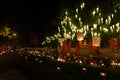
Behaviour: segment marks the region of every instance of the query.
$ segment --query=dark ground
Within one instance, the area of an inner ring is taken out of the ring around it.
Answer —
[[[28,73],[23,69],[21,69],[16,66],[14,60],[15,62],[14,58],[15,60],[15,57],[11,55],[7,55],[3,54],[5,55],[0,55],[0,80],[36,80],[34,76],[30,73],[26,74]]]
[[[61,80],[57,78],[59,77],[54,77],[54,74],[51,78],[51,74],[48,72],[42,72],[36,71],[36,72],[29,69],[25,67],[19,65],[16,60],[17,60],[15,55],[13,54],[14,55],[10,54],[4,54],[0,55],[0,80]]]

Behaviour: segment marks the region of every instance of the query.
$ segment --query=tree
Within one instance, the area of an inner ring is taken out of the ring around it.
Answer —
[[[5,44],[7,44],[5,45],[10,44],[11,40],[13,43],[13,39],[15,44],[15,39],[17,36],[16,32],[12,31],[10,27],[4,26],[0,31],[0,36],[3,36],[1,38],[3,39],[1,43]]]
[[[63,15],[62,13],[60,18],[61,20],[59,27],[58,28],[58,33],[55,34],[55,35],[48,37],[46,37],[46,42],[50,43],[51,41],[55,39],[59,40],[61,38],[65,38],[66,40],[68,39],[72,40],[72,41],[76,39],[76,33],[78,32],[82,32],[84,36],[84,39],[87,41],[91,40],[92,36],[100,36],[102,39],[102,46],[104,46],[106,45],[106,41],[105,43],[106,40],[108,45],[108,40],[112,37],[119,37],[120,29],[120,21],[119,17],[120,9],[120,3],[116,3],[112,4],[111,0],[107,0],[100,3],[100,0],[98,4],[97,1],[93,0],[88,2],[87,0],[84,3],[83,1],[78,4],[77,3],[73,3],[73,6],[69,6],[65,9],[63,9],[64,13]],[[92,1],[93,3],[91,3]],[[94,3],[94,5],[92,4]]]

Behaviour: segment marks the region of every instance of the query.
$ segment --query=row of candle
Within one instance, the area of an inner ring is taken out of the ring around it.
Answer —
[[[107,57],[101,57],[103,58],[96,56],[98,55],[94,56],[94,55],[83,56],[79,54],[69,53],[71,52],[67,53],[69,52],[64,53],[60,53],[56,54],[56,50],[58,49],[40,48],[42,49],[24,49],[18,50],[18,51],[17,53],[22,56],[23,54],[27,54],[27,58],[26,56],[25,59],[28,59],[30,55],[33,55],[39,57],[48,57],[52,59],[53,60],[55,60],[61,62],[66,62],[77,63],[83,65],[87,65],[99,67],[113,68],[116,69],[117,67],[117,69],[119,68],[120,70],[120,61],[118,58],[117,60],[116,54],[114,58],[115,59],[110,59]],[[36,58],[35,61],[38,61],[38,58]]]

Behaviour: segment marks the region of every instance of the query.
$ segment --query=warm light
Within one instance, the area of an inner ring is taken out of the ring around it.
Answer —
[[[63,42],[66,40],[63,38],[61,38],[60,41],[60,45],[63,46]]]
[[[79,18],[79,21],[81,21],[81,18]]]
[[[12,33],[14,34],[12,35],[16,37],[18,35],[16,33]]]
[[[93,24],[93,28],[96,29],[97,29],[97,24]]]
[[[77,39],[78,41],[82,41],[84,38],[83,39],[83,34],[80,32],[78,32],[77,35]]]
[[[109,31],[108,30],[107,28],[103,28],[103,30],[105,33]]]
[[[97,35],[96,31],[94,34],[95,38]]]
[[[78,13],[78,7],[76,10],[76,13]]]
[[[104,77],[106,76],[106,73],[102,72],[100,72],[100,75]]]
[[[116,26],[119,26],[120,24],[118,23],[117,22]]]
[[[103,23],[103,18],[101,18],[101,23]]]
[[[82,64],[82,61],[80,59],[79,63]]]
[[[85,37],[89,37],[87,36],[88,32],[90,32],[92,36],[99,36],[104,35],[102,36],[107,35],[103,33],[105,33],[112,34],[113,32],[118,33],[120,32],[120,23],[113,20],[112,19],[117,17],[113,17],[117,15],[114,13],[118,11],[114,9],[113,11],[115,12],[108,14],[109,15],[103,18],[103,13],[102,13],[100,8],[99,7],[98,5],[95,9],[94,8],[90,15],[93,15],[89,17],[91,17],[92,20],[92,16],[94,21],[91,22],[90,20],[90,24],[86,22],[84,24],[84,20],[81,19],[83,18],[81,14],[82,11],[85,7],[86,6],[85,3],[81,3],[79,7],[78,6],[74,6],[76,7],[75,11],[74,9],[75,13],[72,13],[72,16],[71,14],[69,15],[68,16],[69,12],[67,9],[64,13],[65,14],[63,18],[61,17],[62,19],[60,20],[62,20],[60,25],[62,26],[58,27],[59,36],[49,37],[50,38],[45,40],[47,41],[45,41],[41,44],[50,43],[50,42],[55,40],[58,39],[58,41],[61,37],[65,37],[63,38],[73,40],[77,37],[74,36],[76,36],[76,32],[81,32],[83,34],[82,38],[76,39],[79,41],[83,40],[83,36]],[[63,45],[61,42],[60,45]],[[8,31],[10,30],[5,29]],[[15,33],[14,36],[16,36]],[[80,11],[78,10],[81,9]],[[83,13],[84,15],[84,10]],[[111,22],[112,20],[112,24]],[[108,37],[110,37],[109,35]],[[87,16],[86,17],[87,19]],[[72,33],[69,33],[70,32]]]
[[[65,14],[67,15],[68,13],[66,10]]]
[[[92,45],[95,46],[100,46],[100,37],[92,37]]]
[[[97,12],[99,12],[99,8],[98,7],[96,8]]]
[[[92,14],[93,14],[94,17],[95,15],[95,11],[94,10]]]
[[[57,66],[57,70],[60,70],[62,68],[58,67]]]
[[[101,66],[105,66],[104,62],[103,64],[102,62]]]
[[[114,17],[113,13],[112,15],[111,15],[113,19]]]
[[[92,62],[89,64],[94,65]]]
[[[82,68],[83,72],[84,71],[88,70],[86,68]]]
[[[85,3],[82,3],[81,8],[81,10],[85,7]]]
[[[75,15],[75,18],[79,17],[77,16],[79,15]]]

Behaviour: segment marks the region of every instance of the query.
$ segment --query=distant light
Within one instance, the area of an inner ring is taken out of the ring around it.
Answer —
[[[57,70],[60,70],[62,68],[58,67],[57,66]]]
[[[102,72],[100,72],[100,75],[104,77],[106,76],[106,73]]]
[[[83,72],[84,71],[88,70],[86,68],[82,68]]]
[[[16,37],[18,35],[16,33],[12,33],[14,34],[12,35]]]

